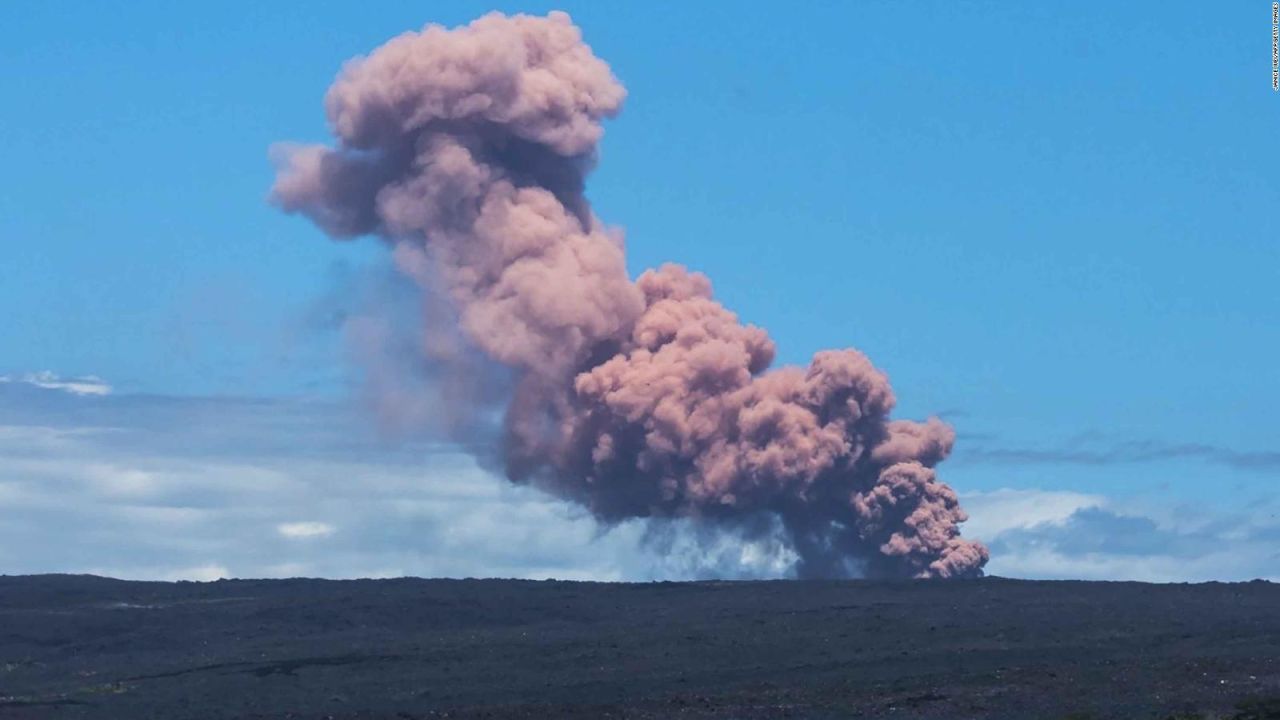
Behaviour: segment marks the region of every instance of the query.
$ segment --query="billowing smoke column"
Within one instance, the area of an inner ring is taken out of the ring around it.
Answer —
[[[437,26],[400,36],[345,67],[324,100],[337,145],[283,148],[272,199],[286,211],[304,213],[334,238],[378,234],[393,245],[397,265],[423,287],[424,296],[448,298],[463,338],[517,378],[506,409],[500,453],[512,481],[530,482],[583,505],[606,523],[632,518],[688,518],[737,530],[771,517],[799,558],[794,571],[800,577],[959,577],[980,575],[988,556],[985,546],[959,537],[965,516],[952,489],[937,480],[933,467],[952,450],[954,431],[935,418],[923,423],[888,419],[895,401],[886,377],[856,350],[819,351],[808,367],[769,369],[775,353],[771,339],[714,301],[708,278],[673,264],[645,272],[633,283],[626,271],[621,237],[596,219],[584,195],[584,178],[594,164],[602,120],[618,113],[626,91],[585,43],[567,15],[553,12],[546,18],[492,14],[453,31]]]

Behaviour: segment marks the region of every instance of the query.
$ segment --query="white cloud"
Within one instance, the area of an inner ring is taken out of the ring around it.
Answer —
[[[284,537],[294,539],[305,539],[329,536],[335,532],[335,528],[331,525],[322,522],[310,521],[282,523],[277,526],[277,532]]]
[[[137,469],[99,464],[90,464],[83,469],[87,480],[105,494],[126,497],[144,497],[156,493],[161,487],[161,481],[155,474]]]
[[[0,384],[0,568],[9,573],[88,572],[137,579],[214,579],[221,577],[281,577],[467,576],[623,580],[779,576],[795,560],[778,544],[702,534],[690,521],[601,527],[581,508],[500,478],[457,449],[424,443],[389,446],[358,411],[342,405],[287,400],[144,397],[118,394],[93,397]],[[1006,489],[961,496],[971,516],[964,535],[988,541],[994,553],[988,572],[1005,576],[1167,580],[1238,579],[1272,575],[1280,564],[1275,508],[1257,508],[1243,521],[1199,507],[1189,516],[1173,508],[1130,506],[1100,495],[1050,490]]]
[[[58,390],[81,396],[105,396],[112,393],[113,388],[100,378],[93,375],[68,378],[63,378],[49,371],[42,371],[35,373],[28,373],[16,378],[8,376],[0,376],[0,383],[21,383],[40,388],[51,390]]]
[[[1280,583],[1280,575],[1272,568],[1263,567],[1256,561],[1259,555],[1243,552],[1239,546],[1210,550],[1201,556],[1190,558],[1156,554],[1136,555],[1121,555],[1106,553],[1068,554],[1051,548],[1032,546],[1007,548],[992,560],[999,576],[1046,579],[1123,580],[1146,582],[1204,582],[1216,580],[1240,581],[1258,578]]]
[[[999,576],[1046,579],[1127,580],[1158,582],[1242,581],[1255,578],[1276,579],[1278,554],[1274,544],[1280,533],[1275,514],[1262,507],[1231,513],[1205,506],[1198,507],[1192,516],[1178,521],[1179,509],[1144,503],[1122,503],[1100,496],[1069,492],[1007,489],[962,497],[974,520],[965,527],[965,534],[985,540],[993,554],[986,571]]]
[[[968,493],[961,496],[962,505],[969,515],[969,519],[963,526],[964,536],[990,541],[1010,530],[1032,527],[1043,524],[1062,524],[1078,511],[1087,508],[1104,506],[1107,500],[1101,496],[1062,491],[1005,488],[989,492]]]
[[[206,564],[199,566],[179,569],[165,573],[163,578],[170,581],[181,580],[186,580],[202,582],[208,582],[232,577],[231,571],[227,567],[217,564]]]

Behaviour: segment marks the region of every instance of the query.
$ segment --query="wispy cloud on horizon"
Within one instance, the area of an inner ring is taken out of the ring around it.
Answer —
[[[19,383],[42,389],[64,391],[75,395],[104,396],[113,393],[113,388],[100,378],[90,375],[75,377],[62,377],[50,371],[42,371],[33,373],[26,373],[18,376],[0,375],[0,383],[8,384]]]
[[[384,438],[360,406],[306,399],[208,398],[130,395],[89,396],[22,383],[0,384],[0,573],[85,572],[140,579],[212,579],[218,577],[318,576],[322,577],[477,576],[613,580],[627,579],[777,576],[776,548],[726,542],[707,555],[673,522],[668,533],[656,535],[640,521],[602,527],[580,509],[526,486],[516,486],[484,469],[463,449],[424,438]]]
[[[1121,501],[1094,494],[1028,489],[1004,489],[992,492],[966,494],[961,497],[973,518],[965,529],[988,543],[993,554],[988,570],[993,575],[1037,579],[1131,580],[1154,582],[1192,582],[1262,578],[1280,582],[1280,554],[1275,543],[1280,537],[1280,518],[1266,510],[1232,513],[1204,510],[1189,518],[1169,509]]]
[[[1097,466],[1148,463],[1175,460],[1197,460],[1241,470],[1271,471],[1280,469],[1280,450],[1245,450],[1197,442],[1172,442],[1149,439],[1135,440],[1111,439],[1095,435],[1089,435],[1055,447],[1035,447],[999,446],[990,436],[979,438],[986,443],[958,449],[956,458],[960,462],[998,464],[1051,464]]]
[[[708,544],[689,523],[599,525],[578,508],[492,474],[461,449],[425,438],[381,436],[360,406],[298,398],[235,398],[77,393],[57,383],[0,382],[0,573],[83,572],[141,579],[308,576],[332,577],[467,576],[628,580],[782,576],[789,565],[784,552],[768,543],[745,544],[729,536]],[[1280,524],[1267,507],[1234,515],[1202,508],[1189,515],[1093,493],[1027,487],[961,494],[970,516],[963,533],[986,541],[993,550],[989,573],[1013,577],[1119,579],[1170,581],[1275,577]]]
[[[302,522],[295,522],[281,523],[277,525],[277,532],[282,536],[287,538],[304,539],[327,537],[335,532],[335,528],[331,524],[315,521],[304,521]]]

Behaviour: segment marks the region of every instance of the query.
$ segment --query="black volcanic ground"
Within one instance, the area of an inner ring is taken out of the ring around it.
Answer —
[[[1280,661],[1280,586],[1268,583],[1181,585],[986,580],[946,583],[802,582],[608,584],[480,580],[226,581],[211,583],[141,583],[80,576],[0,577],[0,717],[7,718],[833,718],[1280,718]]]

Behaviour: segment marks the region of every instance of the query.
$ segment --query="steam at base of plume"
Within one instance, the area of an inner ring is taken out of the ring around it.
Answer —
[[[776,349],[764,330],[743,323],[714,299],[708,278],[673,264],[645,272],[634,282],[627,276],[621,236],[598,221],[584,195],[585,178],[594,164],[603,121],[619,111],[626,92],[563,12],[544,17],[488,15],[455,30],[432,26],[394,38],[368,56],[348,63],[327,93],[324,103],[337,146],[281,146],[272,200],[286,211],[303,213],[334,238],[378,234],[393,245],[397,266],[423,287],[424,302],[445,298],[466,344],[511,370],[516,380],[506,406],[500,453],[512,481],[529,482],[585,506],[602,521],[687,517],[733,529],[763,526],[750,518],[773,517],[798,558],[797,576],[960,577],[981,575],[987,548],[959,536],[965,516],[952,489],[937,480],[934,468],[951,451],[955,433],[936,418],[923,423],[889,419],[895,400],[886,377],[856,350],[819,351],[809,366],[769,369]],[[468,369],[446,342],[433,343],[429,332],[423,359],[463,379]]]

